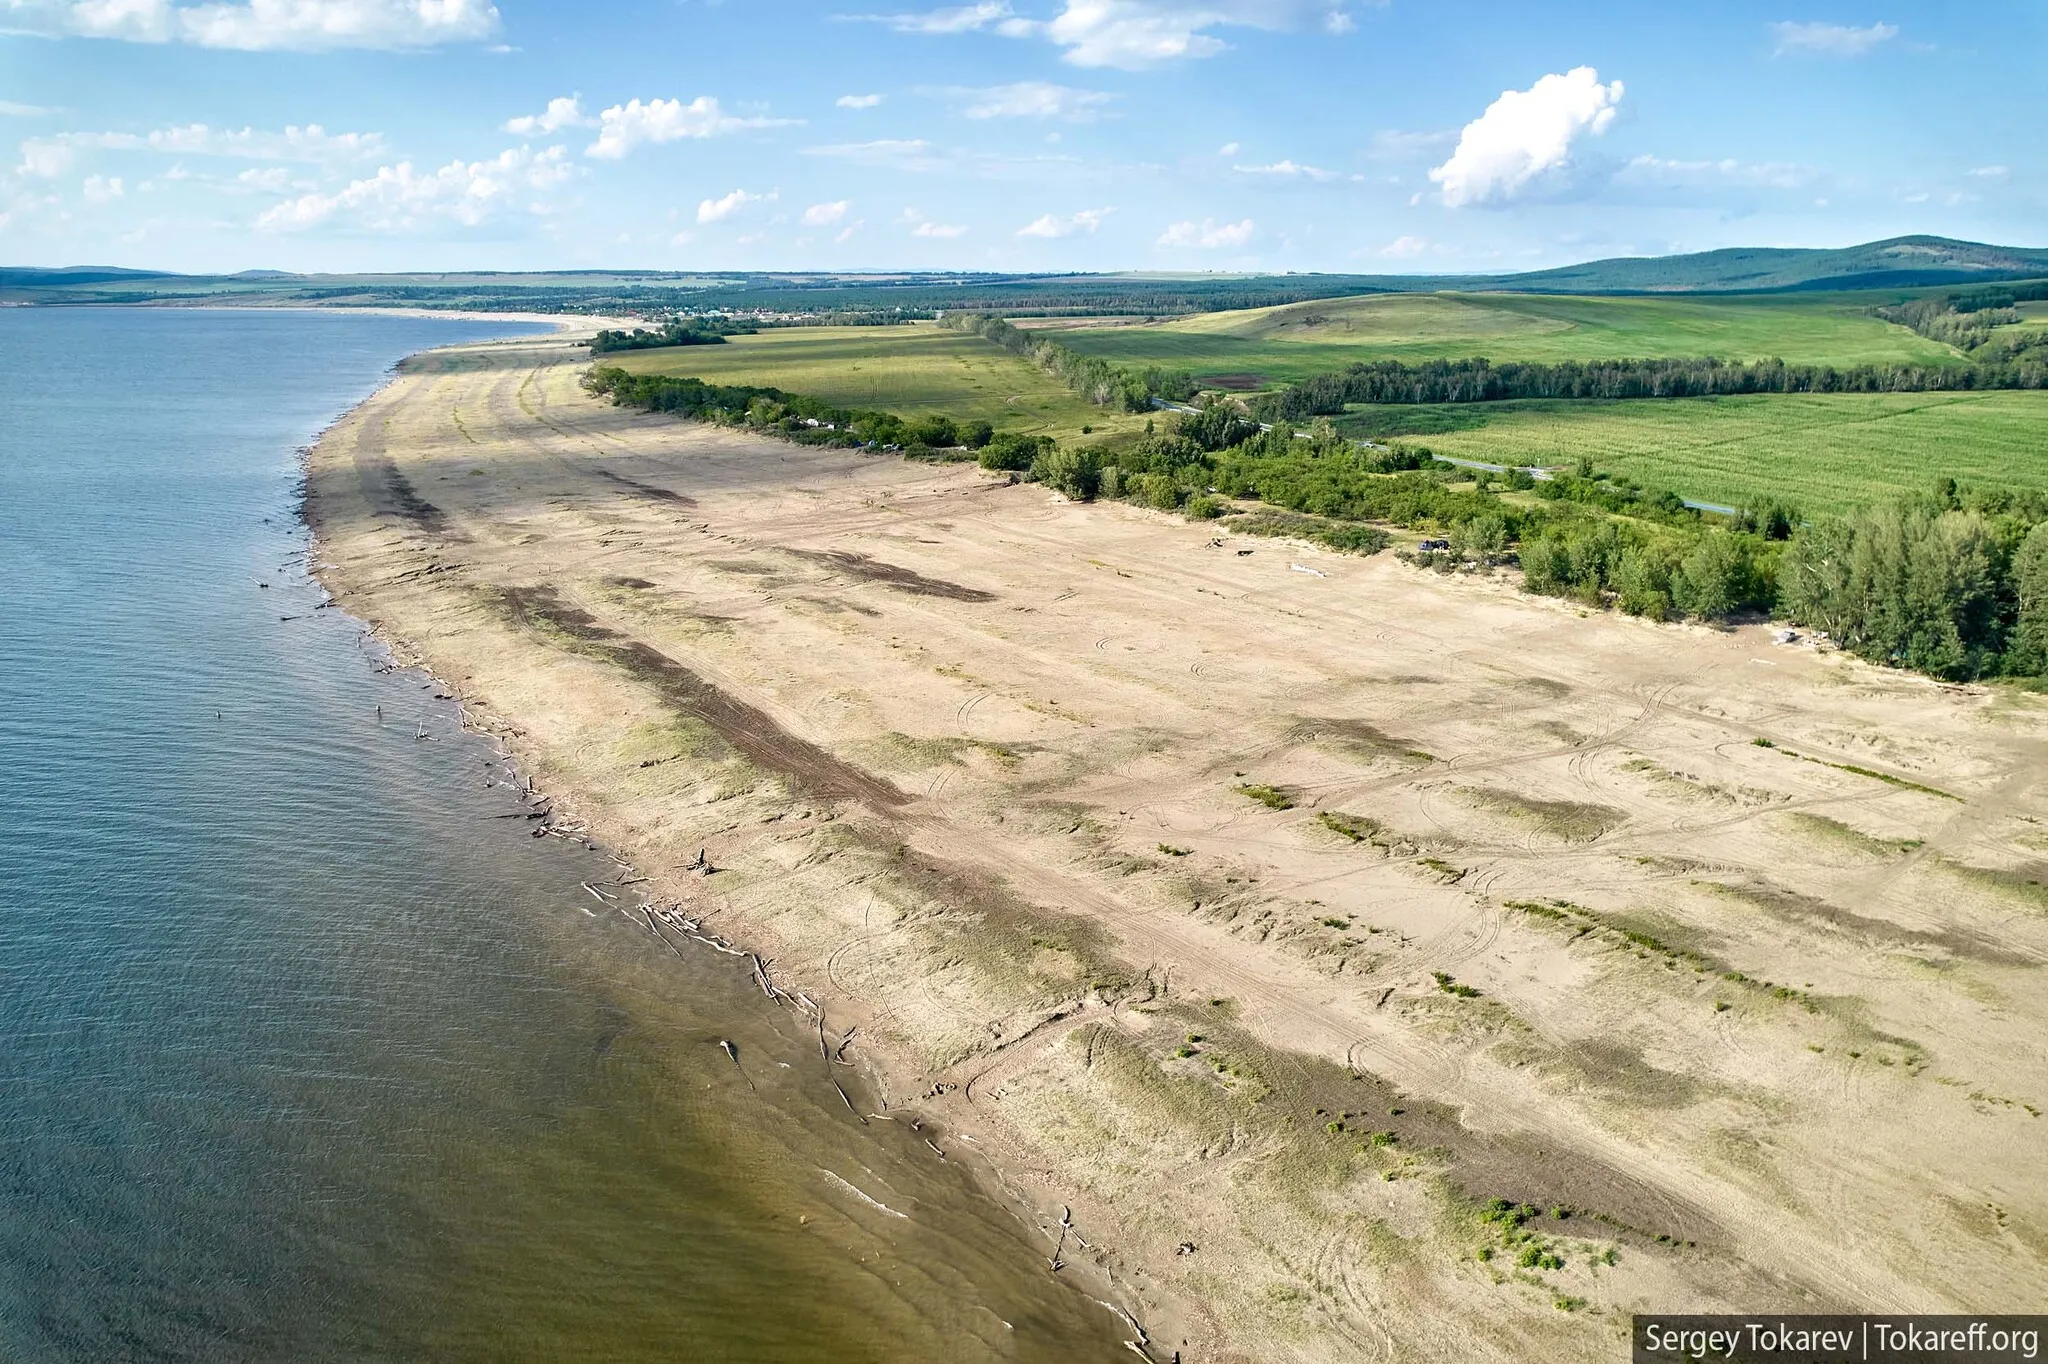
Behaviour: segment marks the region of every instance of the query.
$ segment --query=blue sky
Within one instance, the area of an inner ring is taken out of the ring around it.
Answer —
[[[1367,0],[810,0],[0,0],[0,264],[108,263],[185,270],[365,270],[494,268],[1495,271],[1732,245],[1836,245],[1917,231],[2029,246],[2048,243],[2038,75],[2048,67],[2048,8],[2033,0],[1949,4],[1725,0],[1720,6]]]

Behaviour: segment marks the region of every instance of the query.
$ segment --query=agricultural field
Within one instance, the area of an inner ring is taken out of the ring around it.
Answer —
[[[2048,392],[1984,392],[1868,395],[1767,395],[1675,400],[1597,401],[1535,400],[1472,405],[1359,408],[1338,421],[1341,429],[1358,436],[1406,436],[1442,455],[1513,465],[1559,466],[1589,456],[1597,467],[1699,500],[1736,507],[1787,498],[1809,513],[1841,511],[1888,501],[1903,491],[1924,489],[1935,477],[2048,491]]]
[[[1157,326],[1048,329],[1048,333],[1076,351],[1123,363],[1158,364],[1236,380],[1233,386],[1273,385],[1340,368],[1355,361],[1485,357],[1497,360],[1549,361],[1713,355],[1733,362],[1777,357],[1792,363],[1847,364],[1898,362],[1941,363],[1959,359],[1955,350],[1862,313],[1873,299],[1863,295],[1711,298],[1555,296],[1439,293],[1367,296],[1196,316]]]
[[[1086,402],[1053,377],[977,337],[926,324],[874,328],[832,327],[782,329],[733,338],[725,345],[620,352],[597,358],[633,372],[697,377],[711,383],[772,386],[846,407],[888,411],[900,415],[943,414],[961,421],[987,419],[1000,430],[1075,440],[1088,428],[1100,434],[1142,425],[1143,419]]]

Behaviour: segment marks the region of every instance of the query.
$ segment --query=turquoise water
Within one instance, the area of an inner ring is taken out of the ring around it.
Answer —
[[[442,320],[272,312],[0,310],[0,1358],[16,1364],[79,1360],[1075,1360],[1124,1358],[1110,1314],[1052,1278],[1022,1224],[892,1123],[858,1127],[820,1074],[815,1041],[722,958],[679,960],[587,896],[578,883],[613,869],[605,855],[525,836],[485,745],[413,674],[377,671],[378,655],[305,576],[294,453],[415,349],[520,330]],[[745,1075],[717,1048],[737,1039]]]

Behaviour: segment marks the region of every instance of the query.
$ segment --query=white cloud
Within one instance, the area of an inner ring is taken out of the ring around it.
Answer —
[[[837,243],[844,243],[850,239],[865,225],[864,220],[856,220],[835,236],[833,240]]]
[[[1808,54],[1842,57],[1860,57],[1898,35],[1897,26],[1880,22],[1862,28],[1821,22],[1778,22],[1770,25],[1777,39],[1775,55]]]
[[[526,147],[509,149],[489,161],[453,161],[435,171],[421,173],[409,161],[382,167],[373,176],[356,180],[335,194],[310,193],[275,205],[258,219],[257,228],[268,231],[304,230],[341,218],[372,232],[409,231],[438,218],[472,227],[524,199],[529,211],[544,211],[545,203],[539,196],[576,174],[564,148],[552,147],[537,153]]]
[[[1073,122],[1092,122],[1098,109],[1112,100],[1113,95],[1039,81],[1026,81],[1007,85],[976,89],[955,89],[945,92],[968,101],[963,111],[969,119],[1019,118],[1058,119]]]
[[[1429,244],[1424,238],[1412,235],[1403,235],[1379,250],[1378,254],[1384,257],[1399,259],[1410,259],[1419,256],[1428,250]]]
[[[1972,177],[1988,179],[2002,179],[2008,177],[2010,173],[2009,168],[2003,165],[1989,165],[1973,168],[1966,173]]]
[[[778,196],[774,190],[764,195],[752,194],[742,189],[736,189],[716,200],[708,199],[701,201],[696,214],[696,221],[701,225],[722,221],[749,204],[776,200]]]
[[[1602,135],[1613,121],[1624,88],[1619,80],[1603,85],[1592,67],[1577,67],[1562,75],[1544,75],[1529,91],[1505,91],[1480,117],[1465,126],[1451,158],[1428,174],[1441,188],[1442,203],[1453,208],[1512,200],[1540,179],[1569,168],[1573,144],[1584,137]]]
[[[864,110],[876,107],[883,103],[885,97],[880,94],[849,94],[839,97],[835,102],[838,107],[855,110]]]
[[[1232,157],[1238,154],[1241,146],[1238,142],[1232,141],[1219,148],[1216,154],[1220,157]]]
[[[53,109],[4,100],[0,100],[0,116],[23,117],[42,117],[54,113]]]
[[[85,202],[92,205],[101,205],[125,196],[122,178],[95,175],[84,179],[81,190]]]
[[[938,153],[933,144],[923,139],[882,139],[868,142],[819,146],[804,149],[804,154],[844,159],[864,166],[893,169],[926,171],[940,169],[952,163]]]
[[[1822,176],[1817,169],[1792,163],[1745,163],[1733,159],[1682,161],[1642,155],[1629,160],[1617,182],[1676,184],[1711,184],[1780,189],[1800,189],[1811,185]]]
[[[503,131],[526,137],[546,136],[565,128],[591,126],[597,122],[583,110],[578,94],[567,97],[551,98],[542,114],[516,117],[509,120],[503,125]]]
[[[801,221],[805,227],[823,227],[835,224],[843,220],[850,208],[850,202],[843,200],[812,205],[805,209]]]
[[[1113,210],[1109,208],[1083,210],[1064,218],[1050,214],[1044,215],[1018,230],[1018,236],[1052,239],[1064,238],[1080,233],[1094,234],[1103,221]]]
[[[664,143],[686,138],[701,139],[756,128],[791,125],[802,121],[726,115],[715,97],[701,95],[686,105],[678,99],[642,101],[638,98],[606,109],[599,115],[600,135],[586,150],[585,155],[605,159],[621,159],[639,145]]]
[[[212,156],[309,163],[327,163],[369,159],[385,151],[382,135],[357,133],[329,134],[320,125],[287,126],[282,131],[217,129],[196,123],[138,134],[109,132],[93,133],[66,133],[22,145],[26,157],[31,147],[146,152],[174,155]]]
[[[1062,11],[1048,21],[1019,17],[1008,0],[982,0],[978,3],[912,13],[853,16],[885,23],[902,33],[949,34],[989,31],[1011,38],[1041,37],[1065,49],[1064,60],[1078,66],[1140,69],[1178,60],[1215,56],[1228,46],[1206,30],[1236,26],[1271,31],[1296,29],[1318,19],[1327,33],[1343,33],[1355,26],[1345,9],[1351,0],[1062,0]]]
[[[1156,240],[1159,246],[1210,249],[1242,246],[1249,242],[1255,230],[1255,222],[1249,218],[1236,223],[1217,224],[1213,220],[1205,219],[1199,225],[1189,220],[1173,224]]]
[[[926,12],[887,15],[853,16],[884,23],[900,32],[932,34],[957,34],[1016,23],[1014,12],[1006,0],[983,0],[974,4],[948,7]]]
[[[47,140],[28,140],[20,145],[21,160],[14,170],[17,175],[44,178],[54,178],[68,172],[74,160],[74,154],[69,143]]]
[[[245,3],[174,4],[172,0],[5,0],[0,29],[51,36],[81,36],[149,43],[183,42],[206,47],[250,50],[406,49],[484,40],[499,31],[500,15],[490,0],[249,0]]]
[[[1140,69],[1178,60],[1211,57],[1226,49],[1228,44],[1206,32],[1210,29],[1235,26],[1271,31],[1294,29],[1319,18],[1327,32],[1345,31],[1344,0],[1065,0],[1064,11],[1035,30],[1067,50],[1063,59],[1078,66]]]
[[[1268,165],[1234,165],[1233,170],[1242,174],[1269,176],[1295,179],[1304,178],[1317,181],[1326,181],[1340,178],[1339,173],[1308,165],[1294,163],[1290,160],[1284,160]]]
[[[1371,155],[1376,160],[1401,160],[1436,154],[1442,148],[1456,142],[1458,134],[1451,131],[1420,132],[1393,130],[1381,130],[1373,135]]]
[[[245,189],[273,193],[281,193],[292,187],[292,175],[288,168],[280,166],[252,168],[241,171],[235,178],[236,185]]]
[[[912,235],[920,238],[950,240],[964,236],[969,229],[963,225],[949,225],[926,221],[918,223],[912,230]]]

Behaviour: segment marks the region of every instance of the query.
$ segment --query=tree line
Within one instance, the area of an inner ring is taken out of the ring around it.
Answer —
[[[1905,326],[1918,334],[1965,351],[1974,359],[1995,364],[2013,362],[2025,351],[2048,349],[2048,328],[2005,337],[1995,336],[1995,329],[2022,321],[2017,305],[2022,302],[2048,300],[2048,279],[1997,285],[1980,286],[1871,310],[1875,316]]]
[[[1534,398],[1563,399],[1660,399],[1745,394],[1869,393],[1994,389],[2036,389],[2048,387],[2048,359],[2035,356],[1994,363],[1932,365],[1876,364],[1848,366],[1789,364],[1779,359],[1731,364],[1711,358],[1624,359],[1595,361],[1493,363],[1483,358],[1433,360],[1412,364],[1391,360],[1355,363],[1340,372],[1312,376],[1288,388],[1254,397],[1249,407],[1263,421],[1282,421],[1342,413],[1349,404],[1462,404]]]
[[[1212,403],[1083,447],[993,430],[989,423],[843,409],[769,387],[712,385],[693,378],[633,374],[608,366],[591,371],[585,386],[618,403],[751,429],[804,443],[880,449],[913,458],[978,461],[985,468],[1014,471],[1081,501],[1108,497],[1204,520],[1233,514],[1247,531],[1297,535],[1355,552],[1374,553],[1388,543],[1382,524],[1418,530],[1449,545],[1414,558],[1442,572],[1519,562],[1525,589],[1654,619],[1720,620],[1765,612],[1819,631],[1866,659],[1954,680],[2048,674],[2048,495],[1940,481],[1928,492],[1849,516],[1806,519],[1793,506],[1768,505],[1720,518],[1686,507],[1674,493],[1597,471],[1587,461],[1539,482],[1520,469],[1499,475],[1456,468],[1414,445],[1360,446],[1318,419],[1305,431],[1263,430],[1231,402]],[[1243,507],[1253,501],[1291,516]]]
[[[1131,368],[1079,353],[1044,336],[1025,331],[1001,317],[988,313],[950,312],[939,318],[942,326],[976,335],[1034,364],[1089,401],[1130,411],[1148,411],[1154,398],[1183,401],[1198,392],[1192,376],[1157,366]]]

